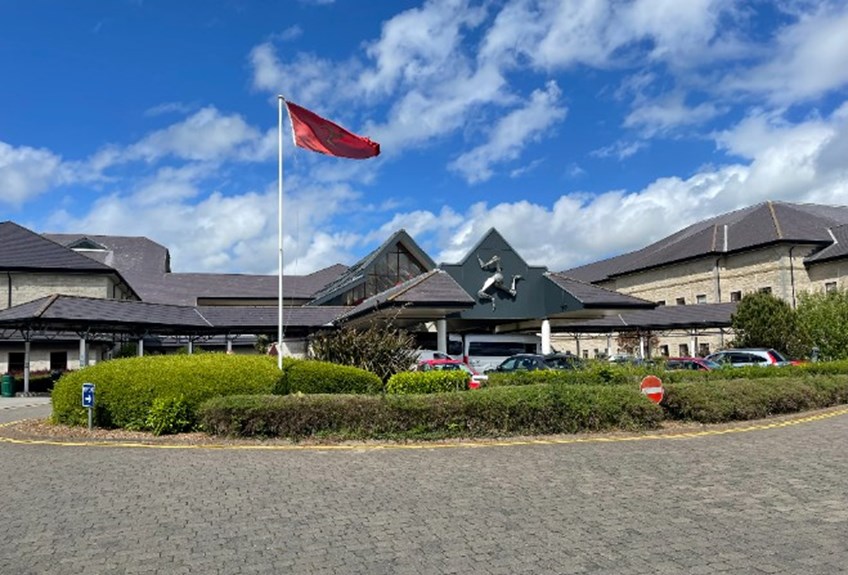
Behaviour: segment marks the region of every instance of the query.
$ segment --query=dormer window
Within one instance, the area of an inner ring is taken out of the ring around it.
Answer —
[[[76,240],[67,246],[67,247],[76,251],[107,251],[108,248],[86,237]]]

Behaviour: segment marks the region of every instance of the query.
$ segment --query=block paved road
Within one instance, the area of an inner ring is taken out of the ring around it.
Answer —
[[[848,414],[786,427],[689,439],[546,445],[524,445],[429,449],[251,451],[75,447],[0,443],[0,573],[5,574],[352,574],[514,574],[518,573],[677,574],[848,573]],[[5,410],[2,421],[47,412],[45,407]]]

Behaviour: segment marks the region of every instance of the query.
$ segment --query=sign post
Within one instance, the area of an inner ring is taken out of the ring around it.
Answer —
[[[93,425],[93,409],[95,401],[95,384],[91,383],[83,383],[82,388],[82,406],[88,409],[88,429],[92,431]]]
[[[640,391],[645,395],[654,403],[658,404],[662,401],[664,394],[664,390],[661,379],[653,375],[647,375],[642,381],[640,385]]]

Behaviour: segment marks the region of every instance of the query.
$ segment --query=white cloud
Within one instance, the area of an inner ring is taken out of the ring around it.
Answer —
[[[147,161],[153,161],[166,156],[172,156],[189,160],[220,160],[234,153],[240,146],[251,143],[260,136],[257,129],[247,124],[239,114],[223,115],[215,108],[210,106],[202,109],[183,121],[153,133],[128,148],[124,152],[126,159],[143,159]]]
[[[397,215],[391,223],[416,222],[416,230],[424,239],[432,237],[439,248],[437,261],[455,262],[461,260],[489,228],[496,227],[529,262],[560,270],[641,248],[686,226],[711,216],[769,200],[844,205],[848,196],[848,170],[844,160],[848,146],[848,107],[846,103],[828,118],[811,120],[795,125],[759,116],[744,119],[735,129],[719,135],[720,144],[741,155],[750,154],[749,162],[704,169],[686,180],[676,177],[659,178],[639,191],[612,190],[596,195],[575,192],[563,195],[550,206],[524,200],[494,205],[479,203],[462,212],[437,213],[424,211]]]
[[[691,107],[687,106],[681,93],[665,95],[658,100],[641,103],[634,108],[626,118],[624,122],[625,127],[638,129],[645,137],[650,138],[656,135],[663,135],[683,126],[696,126],[705,123],[719,115],[721,111],[715,104],[705,102]]]
[[[779,34],[770,51],[770,60],[751,69],[743,69],[728,77],[720,84],[725,90],[744,92],[767,98],[770,103],[776,106],[784,106],[818,98],[825,94],[848,85],[848,67],[846,61],[848,44],[848,6],[824,1],[815,13],[802,13],[797,22],[784,28]]]
[[[16,206],[44,192],[61,181],[63,177],[62,158],[49,150],[32,148],[27,146],[15,147],[0,141],[0,202]]]
[[[461,155],[448,166],[462,174],[469,183],[477,183],[489,179],[493,175],[492,164],[516,159],[529,142],[539,140],[551,126],[565,117],[566,109],[559,105],[560,91],[555,82],[549,82],[544,90],[535,90],[524,107],[516,109],[503,116],[492,129],[487,142]]]

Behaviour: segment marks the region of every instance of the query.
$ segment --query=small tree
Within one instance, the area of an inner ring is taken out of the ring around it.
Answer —
[[[832,360],[848,358],[848,291],[843,290],[827,293],[799,293],[799,305],[797,311],[798,326],[808,348],[817,347],[822,358]]]
[[[798,333],[795,313],[786,302],[769,293],[763,292],[758,292],[745,295],[739,303],[736,312],[732,316],[731,321],[735,334],[734,347],[762,347],[773,348],[794,355],[803,347]]]
[[[322,331],[311,338],[309,354],[311,358],[361,368],[376,374],[385,382],[396,373],[408,370],[415,361],[417,355],[415,338],[404,330],[398,329],[392,324],[379,324],[372,323],[367,329],[345,328],[335,331]]]
[[[645,350],[646,356],[651,356],[651,350],[655,350],[659,344],[659,339],[656,335],[649,331],[642,332],[640,331],[626,331],[619,334],[616,341],[618,348],[623,350],[630,355],[634,355],[640,350],[641,344],[641,337],[645,337]]]

